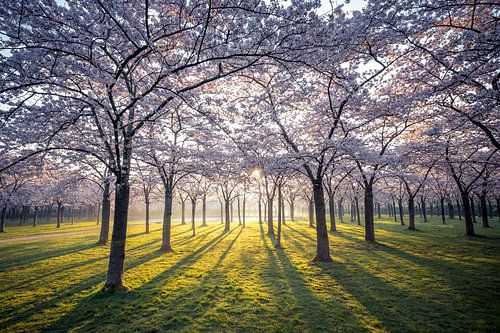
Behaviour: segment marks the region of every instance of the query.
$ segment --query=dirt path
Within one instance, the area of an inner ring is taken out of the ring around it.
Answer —
[[[0,244],[15,242],[19,242],[24,241],[41,239],[57,237],[62,236],[76,235],[94,232],[99,230],[99,228],[96,228],[92,229],[78,231],[70,232],[53,233],[49,234],[44,234],[36,235],[21,237],[2,239],[0,240]]]

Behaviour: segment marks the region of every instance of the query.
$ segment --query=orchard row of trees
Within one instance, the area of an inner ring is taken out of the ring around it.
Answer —
[[[237,200],[244,207],[252,192],[261,210],[267,212],[268,233],[274,234],[273,205],[277,203],[277,246],[280,242],[284,198],[303,196],[310,204],[316,230],[316,261],[331,261],[326,206],[330,213],[330,228],[335,231],[335,205],[351,199],[364,209],[365,240],[376,241],[374,219],[377,206],[389,204],[393,216],[407,204],[409,229],[415,229],[415,204],[423,210],[453,201],[463,216],[467,236],[474,236],[473,201],[479,201],[483,213],[487,202],[495,201],[498,212],[499,178],[499,60],[498,4],[473,1],[369,1],[363,10],[348,13],[340,6],[323,15],[318,15],[318,1],[296,1],[291,3],[229,0],[171,1],[68,1],[22,2],[6,0],[0,11],[1,52],[0,79],[1,112],[0,133],[0,171],[3,206],[38,204],[14,201],[23,178],[30,179],[30,186],[59,182],[68,172],[76,176],[58,191],[69,202],[71,194],[87,192],[74,189],[94,183],[93,199],[100,192],[104,244],[110,219],[111,194],[114,198],[113,226],[106,288],[122,287],[131,188],[141,188],[148,212],[151,196],[161,193],[164,209],[161,250],[172,252],[170,241],[173,199],[181,193],[192,207],[209,196],[220,199],[228,231],[232,201]]]

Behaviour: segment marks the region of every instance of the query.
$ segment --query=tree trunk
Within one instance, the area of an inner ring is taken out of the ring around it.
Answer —
[[[374,224],[374,210],[373,193],[373,189],[372,185],[367,185],[369,186],[365,186],[365,194],[364,198],[365,210],[365,240],[373,242],[375,241]],[[357,210],[358,218],[359,220],[359,205],[356,197]]]
[[[361,225],[360,217],[360,213],[359,202],[358,197],[355,197],[355,205],[357,220],[357,224],[360,225]],[[372,196],[371,203],[371,213],[373,217],[373,198]]]
[[[486,194],[484,193],[483,192],[480,196],[481,213],[482,221],[482,226],[485,228],[490,228],[488,218],[487,205]]]
[[[440,198],[441,215],[442,217],[442,224],[446,224],[445,214],[444,203],[444,198]]]
[[[459,220],[462,220],[462,208],[460,204],[460,201],[457,197],[456,202],[457,207],[457,211],[459,218]]]
[[[394,222],[397,222],[397,218],[396,207],[394,197],[392,199],[393,212]]]
[[[261,198],[259,198],[258,201],[258,218],[259,224],[262,224],[262,209]]]
[[[469,193],[465,192],[461,192],[462,203],[463,207],[464,218],[466,227],[466,235],[469,236],[475,236],[473,220],[471,214],[471,205],[469,199]]]
[[[381,207],[380,203],[377,203],[377,211],[378,219],[381,219]]]
[[[34,210],[33,227],[37,226],[38,222],[39,212],[39,208],[40,207],[36,206],[35,205]]]
[[[497,216],[500,223],[500,197],[496,197],[496,202]]]
[[[207,226],[206,219],[206,194],[203,194],[202,199],[202,226]]]
[[[169,180],[164,186],[164,212],[163,216],[162,237],[162,244],[160,250],[163,252],[173,252],[171,244],[171,227],[172,209],[173,193],[172,182]]]
[[[309,207],[308,205],[309,213],[309,227],[314,228],[314,208],[313,199],[310,199],[309,202]]]
[[[117,178],[115,189],[115,205],[114,220],[110,250],[109,262],[105,289],[111,288],[122,287],[124,283],[124,272],[125,250],[126,235],[128,216],[129,199],[130,189],[129,183],[127,178],[123,179]]]
[[[224,202],[220,201],[220,210],[221,224],[224,223],[224,208],[223,203]]]
[[[454,208],[452,203],[450,199],[447,203],[448,209],[449,218],[452,219],[454,219]]]
[[[294,200],[291,200],[290,203],[290,216],[292,223],[295,219],[295,213]]]
[[[245,228],[246,224],[245,226],[246,220],[246,196],[243,197],[242,208],[242,218],[243,228]]]
[[[424,222],[428,222],[427,214],[426,209],[426,201],[423,195],[420,196],[421,201],[421,205],[423,218]]]
[[[100,221],[101,204],[102,203],[99,203],[98,206],[97,213],[96,224],[99,225]],[[74,209],[72,209],[72,218],[74,215]]]
[[[268,198],[267,210],[268,214],[268,235],[275,235],[274,231],[273,220],[273,202],[272,198]]]
[[[186,224],[185,219],[185,200],[181,200],[181,223],[182,225]]]
[[[409,220],[409,224],[408,229],[411,230],[416,230],[415,223],[415,210],[414,197],[411,195],[409,195],[408,200],[408,204]]]
[[[340,222],[341,223],[343,223],[344,222],[343,217],[344,213],[343,215],[343,198],[341,197],[338,203],[338,211]]]
[[[477,223],[476,218],[475,206],[474,203],[473,196],[471,196],[470,199],[470,209],[472,217],[472,219],[473,223]]]
[[[230,202],[228,198],[226,201],[225,199],[225,227],[224,231],[227,232],[230,230]]]
[[[281,248],[281,235],[282,217],[282,197],[281,188],[282,187],[278,186],[278,221],[277,234],[275,248]]]
[[[404,214],[403,210],[402,199],[398,199],[398,203],[400,219],[400,223],[401,225],[405,225],[404,220]]]
[[[61,226],[62,205],[63,204],[59,203],[57,205],[57,221],[56,228],[60,228]]]
[[[0,219],[0,233],[2,233],[6,232],[5,227],[6,214],[7,208],[5,204],[2,208]]]
[[[488,197],[488,206],[489,218],[492,219],[493,219],[493,210],[491,201]]]
[[[146,227],[145,233],[148,234],[150,233],[150,203],[151,202],[147,201],[145,203],[145,211],[146,209],[145,215],[146,213],[145,220],[146,218],[145,225],[146,223],[145,227]]]
[[[192,232],[192,236],[195,236],[196,234],[195,220],[196,206],[196,199],[191,199],[191,203],[192,207],[191,212],[191,220]]]
[[[332,233],[337,231],[336,227],[335,214],[335,208],[334,193],[331,193],[328,197],[329,208],[330,222],[330,232],[332,232]]]
[[[240,226],[242,225],[241,212],[240,198],[238,195],[237,202],[237,209],[238,221]]]
[[[109,181],[105,181],[104,185],[102,203],[102,214],[100,234],[98,244],[102,245],[107,244],[109,235],[110,213],[111,206],[110,201],[110,185]]]
[[[329,251],[329,243],[327,227],[326,223],[325,204],[324,199],[322,179],[316,179],[313,183],[313,188],[314,204],[316,216],[316,228],[317,240],[316,255],[313,260],[317,262],[331,262],[332,260]]]
[[[282,217],[282,224],[285,225],[286,225],[285,210],[285,203],[283,197],[282,199],[281,206],[282,214],[281,219]]]

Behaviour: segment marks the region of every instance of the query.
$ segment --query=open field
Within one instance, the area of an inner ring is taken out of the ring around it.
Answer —
[[[334,332],[338,331],[445,332],[476,331],[491,332],[500,331],[500,224],[495,220],[492,228],[484,229],[476,224],[477,233],[485,237],[466,238],[462,221],[455,221],[447,225],[440,225],[437,218],[426,224],[417,219],[417,231],[410,231],[387,219],[376,221],[378,244],[369,244],[364,241],[362,227],[351,224],[338,224],[339,232],[330,236],[333,264],[312,264],[315,234],[305,221],[289,222],[283,228],[283,249],[276,250],[266,232],[266,226],[251,221],[244,229],[233,222],[231,232],[223,233],[223,225],[211,222],[208,227],[199,227],[195,237],[191,236],[190,225],[174,224],[173,254],[161,254],[158,250],[161,241],[160,224],[152,223],[152,234],[143,234],[143,225],[131,224],[127,241],[126,284],[131,290],[110,295],[100,292],[107,268],[108,247],[96,246],[97,232],[0,245],[0,331],[5,332],[241,332]],[[21,236],[29,227],[9,227],[9,236]],[[88,225],[95,229],[95,223],[79,223],[76,229]],[[50,225],[37,227],[41,233],[46,229],[56,230]],[[71,231],[65,225],[61,231]]]

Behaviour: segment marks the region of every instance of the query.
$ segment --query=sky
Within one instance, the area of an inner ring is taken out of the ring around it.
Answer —
[[[321,3],[320,14],[323,14],[330,11],[331,7],[330,3],[331,3],[335,6],[340,5],[344,3],[344,9],[347,11],[352,11],[361,10],[365,4],[366,4],[367,0],[353,0],[347,1],[348,2],[347,4],[346,1],[341,0],[321,0]]]

